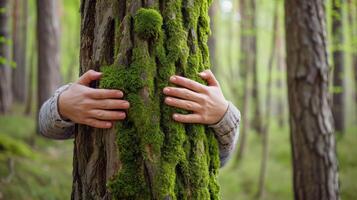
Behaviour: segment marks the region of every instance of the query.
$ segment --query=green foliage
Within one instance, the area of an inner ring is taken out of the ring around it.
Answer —
[[[162,28],[163,21],[162,17],[160,13],[154,9],[148,8],[150,9],[144,8],[140,8],[137,12],[134,18],[134,29],[135,31],[141,38],[146,39],[157,39],[159,36],[160,31],[161,33],[161,26]]]
[[[0,152],[15,156],[32,157],[32,152],[28,145],[23,142],[20,140],[16,140],[4,134],[0,133]]]

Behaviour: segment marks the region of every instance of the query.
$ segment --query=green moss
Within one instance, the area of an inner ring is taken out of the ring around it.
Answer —
[[[161,33],[161,29],[163,22],[163,21],[162,17],[160,13],[154,9],[148,8],[142,8],[137,11],[137,12],[134,18],[134,31],[143,39],[157,39],[159,36],[160,31]]]

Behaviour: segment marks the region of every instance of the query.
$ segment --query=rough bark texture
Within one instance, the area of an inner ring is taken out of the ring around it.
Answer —
[[[251,92],[249,88],[249,79],[255,67],[256,63],[255,53],[256,53],[255,15],[255,0],[240,0],[239,6],[241,17],[241,30],[240,47],[241,51],[240,62],[240,80],[242,84],[243,88],[241,95],[242,98],[240,98],[243,103],[243,113],[244,113],[242,121],[242,130],[240,134],[240,142],[237,157],[237,161],[243,157],[246,146],[246,140],[248,131],[250,126],[248,113],[249,107],[250,102]],[[254,109],[254,117],[261,118],[256,114],[259,110]],[[252,101],[255,103],[257,99]],[[261,119],[254,119],[259,121]]]
[[[335,128],[339,133],[343,133],[345,128],[345,109],[344,96],[345,92],[344,75],[344,53],[343,46],[344,42],[343,27],[343,7],[344,0],[332,0],[332,7],[332,23],[333,45],[334,50],[333,53],[333,61],[334,65],[333,76],[333,85],[334,89],[333,98],[333,117],[334,115]]]
[[[13,15],[13,24],[12,28],[13,42],[13,60],[16,64],[16,66],[13,70],[12,75],[12,87],[14,100],[21,103],[26,103],[27,84],[26,67],[27,65],[26,60],[27,28],[27,18],[28,0],[14,0]]]
[[[59,58],[59,21],[56,10],[57,6],[57,0],[37,0],[37,27],[38,49],[38,105],[41,106],[54,92],[58,87],[60,83]]]
[[[334,200],[339,199],[338,167],[335,146],[335,138],[333,132],[333,119],[331,109],[328,102],[329,95],[328,90],[328,61],[326,43],[326,28],[325,21],[324,4],[322,0],[313,1],[307,0],[298,1],[294,0],[288,0],[285,2],[286,24],[286,31],[288,70],[288,91],[290,115],[290,126],[293,162],[294,195],[296,200],[315,200],[319,199],[330,200]]]
[[[10,110],[12,100],[11,81],[10,55],[10,46],[9,48],[10,41],[8,28],[9,12],[9,0],[1,0],[0,3],[0,72],[1,76],[0,93],[0,114],[3,114]]]
[[[124,90],[125,98],[132,104],[125,121],[117,123],[113,129],[109,130],[94,129],[86,126],[78,126],[75,138],[72,199],[219,199],[219,187],[216,180],[219,166],[218,149],[217,142],[212,131],[201,125],[185,125],[174,122],[171,118],[173,112],[185,112],[163,105],[162,89],[167,86],[169,77],[174,74],[180,74],[196,80],[202,82],[198,77],[197,73],[209,67],[209,51],[207,45],[209,30],[208,10],[210,2],[203,0],[133,1],[113,0],[109,1],[89,0],[82,0],[81,11],[81,47],[80,58],[81,74],[90,69],[101,70],[103,74],[101,81],[92,85],[104,88],[112,88]]]

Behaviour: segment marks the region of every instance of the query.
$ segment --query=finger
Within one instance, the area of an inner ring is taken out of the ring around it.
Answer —
[[[123,92],[119,90],[109,89],[96,89],[90,88],[90,92],[88,94],[89,97],[96,99],[105,99],[118,98],[122,98],[123,96]]]
[[[189,114],[185,115],[183,114],[179,114],[175,113],[174,115],[173,113],[173,119],[178,122],[185,123],[203,123],[203,121],[202,117],[198,114]]]
[[[199,74],[202,79],[206,80],[209,86],[219,86],[219,83],[215,77],[211,70],[206,70],[200,73]]]
[[[125,119],[126,115],[125,112],[119,111],[114,111],[102,110],[97,109],[89,111],[90,118],[93,118],[99,120],[105,120],[114,121],[121,120]]]
[[[128,109],[130,106],[129,102],[124,100],[109,99],[105,99],[103,100],[95,100],[94,105],[95,103],[94,108],[101,109],[109,110],[122,109]]]
[[[197,82],[187,78],[179,76],[171,76],[170,79],[171,82],[175,84],[191,90],[198,92],[203,92],[207,89],[204,88],[207,87]]]
[[[190,111],[197,111],[202,107],[199,104],[192,101],[183,100],[175,98],[170,97],[166,97],[168,98],[165,98],[165,103],[168,105],[179,108],[184,109]]]
[[[90,70],[88,71],[81,76],[77,82],[77,83],[82,85],[89,86],[89,84],[93,81],[98,80],[100,78],[101,74],[100,72],[97,72],[93,70]]]
[[[182,99],[189,100],[197,102],[201,102],[203,99],[203,98],[200,94],[184,88],[169,87],[165,87],[163,91],[165,95],[167,95],[177,97]]]
[[[112,127],[112,122],[108,121],[105,121],[89,118],[87,120],[86,119],[84,124],[85,124],[92,127],[97,128],[107,129]]]

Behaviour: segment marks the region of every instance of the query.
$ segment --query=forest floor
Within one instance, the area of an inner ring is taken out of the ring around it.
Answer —
[[[36,135],[34,118],[14,114],[6,117],[0,117],[0,200],[4,199],[19,200],[21,199],[34,200],[70,199],[72,183],[72,162],[73,140],[63,141],[53,141]],[[238,167],[233,167],[235,163],[233,154],[232,160],[220,171],[219,181],[221,185],[222,197],[223,200],[236,200],[241,199],[245,200],[254,199],[257,189],[261,158],[261,140],[260,136],[253,132],[249,133],[246,153],[242,161],[238,162]],[[284,200],[293,199],[291,182],[292,172],[291,167],[289,131],[287,128],[280,128],[273,126],[271,128],[269,142],[270,147],[266,185],[265,199]],[[347,200],[357,199],[357,194],[355,191],[357,184],[355,180],[357,176],[357,126],[350,127],[344,136],[338,139],[338,148],[341,189],[342,199]]]

